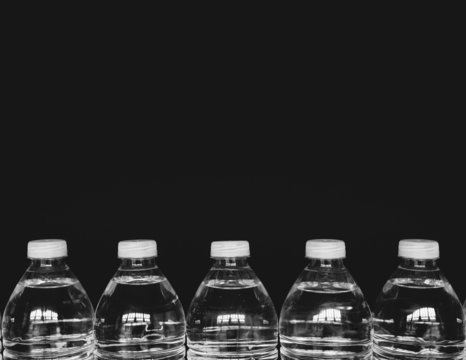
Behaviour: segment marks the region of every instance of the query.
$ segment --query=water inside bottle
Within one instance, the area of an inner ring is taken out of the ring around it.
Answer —
[[[451,286],[442,280],[432,279],[421,279],[395,278],[388,281],[384,288],[381,296],[378,301],[378,310],[375,315],[374,322],[374,354],[377,359],[393,359],[397,360],[412,359],[464,359],[463,353],[465,337],[460,304],[452,294]]]
[[[357,285],[345,282],[321,282],[306,281],[298,283],[287,299],[284,308],[280,327],[281,331],[282,359],[318,359],[325,358],[348,359],[370,359],[371,353],[370,331],[371,333],[370,312]]]
[[[163,359],[169,360],[180,359],[185,356],[185,322],[180,301],[165,276],[117,276],[112,279],[99,304],[96,319],[96,358],[101,359]]]
[[[189,350],[188,355],[190,359],[277,359],[277,319],[273,305],[259,279],[213,279],[204,282],[192,305],[190,314],[188,344]]]
[[[5,351],[4,355],[5,359],[65,359],[70,360],[91,359],[93,351],[93,318],[92,307],[80,284],[76,279],[66,278],[56,278],[52,279],[30,279],[20,281],[14,291],[7,307],[3,331]],[[12,313],[8,309],[13,309]]]

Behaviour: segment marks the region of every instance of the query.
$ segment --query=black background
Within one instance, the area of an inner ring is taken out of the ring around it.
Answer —
[[[179,5],[170,18],[166,12],[128,11],[138,24],[133,28],[122,17],[110,15],[113,8],[88,12],[73,22],[69,15],[78,11],[40,16],[34,8],[27,20],[23,5],[15,18],[7,11],[13,26],[7,26],[3,71],[2,136],[1,197],[2,219],[0,229],[0,308],[4,307],[15,285],[27,267],[26,248],[29,239],[62,238],[68,240],[70,265],[86,289],[94,305],[118,266],[117,241],[135,238],[155,238],[159,246],[159,264],[187,308],[196,290],[211,265],[209,250],[211,240],[248,239],[252,247],[251,265],[265,285],[279,311],[289,289],[307,262],[304,257],[305,241],[312,238],[339,238],[347,241],[347,265],[372,307],[378,293],[397,265],[397,241],[406,237],[438,239],[441,246],[441,267],[463,302],[466,296],[465,231],[465,178],[458,176],[464,168],[464,132],[448,122],[462,123],[464,116],[464,60],[461,34],[462,12],[432,6],[432,13],[446,20],[446,26],[435,17],[424,13],[426,7],[369,9],[351,6],[355,13],[331,5],[329,11],[286,11],[281,4],[278,12],[291,22],[267,14],[267,8],[240,10],[240,15],[227,22],[224,12],[194,16],[191,10],[184,15],[195,22],[191,25],[181,17]],[[207,168],[224,166],[231,172],[251,161],[255,168],[276,169],[295,160],[295,169],[311,171],[309,176],[176,176],[164,169],[160,158],[182,168],[187,163],[197,172],[205,160]],[[134,169],[104,170],[111,157],[140,160],[141,153],[149,157]],[[97,168],[81,170],[82,153],[89,150]],[[399,152],[408,169],[390,169],[400,162],[393,153]],[[64,156],[50,170],[44,165],[58,154]],[[328,164],[333,174],[319,168],[316,158]],[[364,174],[353,165],[363,157]],[[421,162],[427,170],[411,169]],[[386,170],[374,175],[376,165]],[[68,146],[79,155],[68,155]],[[76,169],[62,169],[64,163]],[[351,153],[361,147],[361,155]],[[4,167],[5,160],[15,165]],[[403,148],[404,141],[413,149]]]
[[[2,248],[0,304],[3,308],[16,283],[27,267],[26,248],[28,240],[44,238],[63,238],[68,241],[70,266],[81,281],[95,305],[109,280],[118,267],[117,244],[120,239],[151,238],[158,240],[159,265],[178,293],[186,309],[211,264],[209,256],[210,242],[217,240],[245,239],[250,241],[252,254],[250,263],[266,287],[279,311],[289,289],[306,264],[304,256],[305,241],[314,238],[338,238],[347,241],[347,265],[372,306],[382,286],[397,264],[397,242],[403,238],[426,238],[439,240],[441,248],[441,267],[463,302],[466,296],[464,240],[465,194],[462,181],[448,176],[412,178],[396,172],[390,176],[355,178],[348,176],[335,176],[330,179],[317,176],[169,176],[154,174],[89,172],[45,172],[32,175],[7,173],[3,194],[4,220],[2,230]]]

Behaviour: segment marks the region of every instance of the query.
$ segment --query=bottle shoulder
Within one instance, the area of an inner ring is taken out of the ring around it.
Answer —
[[[213,266],[208,272],[203,280],[202,285],[206,286],[231,288],[240,287],[247,287],[256,286],[262,283],[260,281],[255,272],[249,267],[223,267]]]
[[[282,308],[282,316],[289,316],[286,314],[307,309],[310,311],[319,311],[325,308],[337,306],[341,310],[349,309],[361,313],[363,317],[370,318],[370,309],[362,291],[346,268],[314,268],[307,266],[300,275],[290,290]]]
[[[452,286],[439,270],[433,271],[415,271],[399,268],[393,274],[385,284],[376,301],[375,310],[375,314],[379,317],[386,317],[395,312],[402,312],[408,314],[414,313],[417,311],[426,311],[435,312],[438,314],[450,314],[462,318],[461,314],[462,312],[460,301]]]
[[[278,322],[278,317],[272,300],[261,283],[238,282],[233,285],[229,284],[214,282],[203,282],[199,288],[189,307],[187,318],[188,325],[197,326],[194,324],[217,323],[221,320],[221,324],[228,325],[233,317],[241,319],[242,323],[251,324],[261,324],[266,323],[273,328]]]
[[[119,268],[109,282],[106,289],[103,294],[105,295],[113,292],[116,287],[127,287],[135,289],[138,286],[160,286],[165,289],[174,293],[174,290],[166,277],[158,267],[154,266],[155,267],[135,268]]]
[[[292,287],[282,307],[282,312],[292,312],[299,309],[306,308],[310,310],[314,309],[318,310],[329,306],[347,310],[362,311],[370,317],[370,308],[360,288],[355,283],[345,282],[307,281],[298,281]]]
[[[392,274],[383,287],[379,297],[391,296],[402,293],[406,291],[412,293],[416,292],[420,294],[430,292],[441,292],[454,297],[458,297],[456,294],[448,280],[443,274],[439,268],[430,269],[420,268],[407,268],[400,265]]]
[[[302,272],[296,281],[296,284],[307,284],[312,287],[318,287],[319,283],[324,289],[328,287],[330,292],[333,286],[335,291],[352,290],[358,289],[358,286],[351,274],[346,267],[335,268],[317,267],[307,266]]]
[[[9,327],[16,323],[26,327],[38,320],[55,320],[59,319],[64,320],[74,318],[79,318],[88,321],[85,319],[92,319],[94,315],[94,310],[91,302],[87,294],[82,286],[77,279],[64,278],[42,279],[31,278],[33,279],[23,279],[17,284],[5,308],[4,317],[4,326]]]
[[[179,313],[181,317],[184,317],[183,309],[179,299],[174,289],[168,280],[158,268],[140,271],[124,270],[119,269],[109,282],[99,301],[96,312],[98,318],[108,316],[109,313],[118,313],[125,314],[129,312],[134,312],[134,309],[139,309],[143,312],[154,314],[166,311],[174,311]]]
[[[87,295],[81,283],[67,265],[59,267],[43,267],[37,268],[30,266],[25,272],[17,284],[13,293],[12,298],[27,289],[42,291],[64,288],[74,289],[72,290],[75,291],[82,292],[87,298]]]
[[[226,268],[213,266],[201,283],[190,305],[188,313],[188,322],[202,319],[203,315],[216,317],[226,313],[243,314],[245,318],[249,318],[255,314],[261,314],[272,323],[276,323],[278,320],[273,302],[261,281],[250,267],[236,267]]]
[[[233,291],[244,291],[248,292],[248,289],[252,289],[252,292],[256,293],[260,298],[267,298],[270,296],[262,282],[251,267],[246,264],[242,266],[218,266],[214,264],[207,273],[200,285],[194,299],[204,296],[211,293],[213,289],[217,289],[217,292],[226,291],[230,293]]]

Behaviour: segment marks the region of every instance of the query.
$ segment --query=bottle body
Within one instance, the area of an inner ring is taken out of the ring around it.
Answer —
[[[277,351],[278,339],[278,320],[272,301],[261,282],[247,263],[247,258],[224,258],[215,260],[214,265],[200,286],[190,306],[187,317],[188,359],[276,359],[278,355]]]
[[[464,332],[464,316],[461,305],[452,287],[441,273],[437,264],[437,260],[402,259],[401,264],[385,285],[377,301],[374,316],[374,354],[377,359],[405,359],[408,355],[410,359],[463,359],[463,354],[465,337]]]
[[[96,312],[95,332],[96,338],[96,359],[157,359],[172,360],[185,358],[185,316],[180,300],[171,285],[155,263],[155,258],[148,259],[124,259],[119,269],[108,285],[99,302]]]
[[[85,291],[77,279],[71,272],[63,259],[47,259],[39,260],[35,259],[17,285],[6,307],[2,324],[5,351],[4,352],[4,359],[92,359],[94,347],[93,326],[93,307]]]
[[[312,259],[291,289],[281,311],[280,322],[280,338],[282,359],[318,359],[330,357],[338,359],[371,359],[371,313],[368,305],[361,291],[343,264],[343,259],[326,260],[322,259]]]

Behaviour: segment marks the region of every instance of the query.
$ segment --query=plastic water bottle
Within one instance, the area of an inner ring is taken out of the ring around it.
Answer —
[[[91,359],[94,348],[93,327],[93,308],[85,291],[65,262],[67,255],[67,243],[63,240],[36,240],[28,243],[28,256],[32,262],[14,290],[5,309],[3,320],[4,359],[64,359],[68,360]]]
[[[309,240],[306,244],[306,257],[311,260],[291,289],[284,303],[280,318],[280,335],[282,359],[371,359],[371,312],[362,292],[344,265],[344,259],[346,255],[345,243],[340,240],[321,239],[323,240]]]
[[[440,271],[438,266],[439,252],[439,246],[436,241],[424,240],[400,240],[399,248],[400,265],[385,285],[377,301],[374,316],[374,356],[378,359],[462,359],[465,339],[464,328],[464,317],[461,304],[452,287]]]
[[[131,240],[120,242],[118,248],[118,256],[121,260],[121,265],[114,276],[110,281],[97,306],[95,327],[96,341],[96,359],[159,359],[170,360],[181,359],[185,357],[185,332],[186,326],[183,308],[177,295],[167,279],[156,264],[157,250],[157,243],[153,240]]]
[[[192,360],[229,359],[277,359],[278,353],[276,348],[278,343],[278,321],[274,306],[271,299],[261,282],[248,264],[248,258],[250,254],[249,243],[245,241],[218,241],[211,244],[211,256],[214,262],[213,266],[200,286],[190,306],[187,317],[188,347],[188,359]]]

